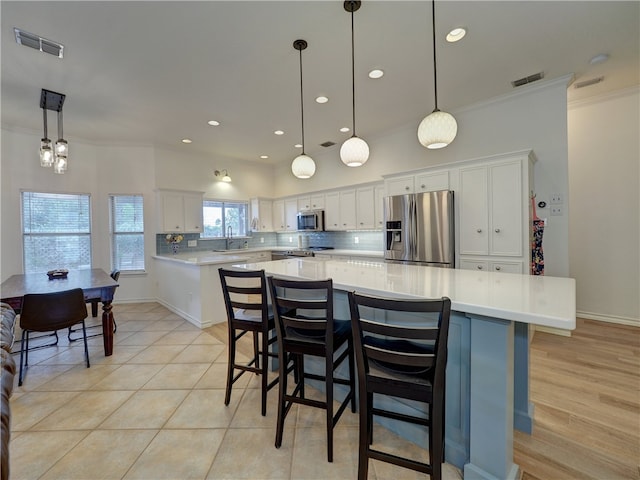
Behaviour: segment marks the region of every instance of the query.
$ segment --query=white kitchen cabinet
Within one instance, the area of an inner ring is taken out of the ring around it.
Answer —
[[[450,186],[449,177],[449,171],[442,171],[438,172],[432,172],[419,174],[415,176],[414,184],[415,184],[415,193],[438,191],[443,190],[449,190]]]
[[[460,238],[460,254],[515,256],[521,256],[523,252],[522,240],[523,224],[522,206],[524,201],[522,189],[522,169],[519,160],[492,165],[460,169],[460,223],[461,227]]]
[[[336,231],[341,230],[340,223],[340,192],[336,191],[325,193],[325,230],[330,231]]]
[[[484,259],[463,258],[460,262],[459,268],[469,270],[490,271],[508,273],[517,273],[519,274],[524,273],[523,262],[511,261],[491,261]]]
[[[375,194],[373,186],[369,186],[356,189],[356,211],[357,229],[375,229]]]
[[[286,231],[285,222],[285,209],[284,200],[277,200],[273,202],[272,212],[273,216],[273,220],[272,224],[275,231]]]
[[[288,199],[285,199],[284,203],[285,231],[297,231],[297,214],[299,210],[298,207],[298,203],[296,198],[292,198]]]
[[[273,223],[273,201],[266,199],[253,198],[250,202],[251,208],[251,218],[250,225],[251,231],[258,232],[270,232],[274,230]]]
[[[189,192],[166,190],[158,191],[158,228],[160,232],[199,233],[203,231],[203,192]]]
[[[303,196],[297,198],[297,207],[298,211],[309,210],[311,209],[311,201],[310,196]]]
[[[340,220],[341,230],[355,230],[357,227],[356,200],[356,190],[351,189],[349,190],[344,190],[340,191]]]
[[[311,209],[314,209],[321,210],[325,208],[325,195],[323,194],[314,194],[310,196]]]
[[[384,229],[384,205],[385,189],[384,185],[378,185],[374,187],[374,227],[377,229]]]
[[[529,195],[533,188],[533,163],[535,159],[532,152],[522,152],[509,155],[502,155],[499,160],[471,162],[460,167],[458,171],[459,188],[456,192],[456,204],[458,216],[459,260],[460,268],[465,268],[512,273],[526,273],[530,258],[530,218]]]
[[[407,194],[415,192],[415,175],[406,175],[408,176],[397,177],[385,180],[386,191],[388,196],[401,195]]]

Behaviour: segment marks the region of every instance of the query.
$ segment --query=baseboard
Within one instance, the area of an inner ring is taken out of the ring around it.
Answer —
[[[535,328],[535,332],[540,332],[552,334],[561,336],[570,337],[571,337],[571,330],[559,329],[551,327],[541,326],[536,325]]]
[[[580,318],[599,321],[624,325],[640,327],[640,318],[625,317],[587,312],[579,311],[575,314]]]

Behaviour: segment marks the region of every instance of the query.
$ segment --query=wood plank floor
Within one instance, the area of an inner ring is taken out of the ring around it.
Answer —
[[[640,480],[640,328],[587,320],[578,319],[576,329],[569,338],[537,331],[531,345],[531,399],[535,405],[535,419],[533,435],[514,432],[514,462],[521,466],[522,480]],[[222,341],[227,341],[226,323],[212,327],[209,331]],[[248,355],[251,347],[248,342],[245,346]]]
[[[590,479],[599,480],[640,479],[640,328],[580,319],[571,338],[536,332],[531,347],[531,399],[535,405],[535,417],[534,430],[531,436],[516,431],[514,437],[514,460],[523,470],[523,480]]]

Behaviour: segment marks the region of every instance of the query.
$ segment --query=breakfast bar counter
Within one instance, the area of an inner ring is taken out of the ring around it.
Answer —
[[[446,461],[463,469],[465,479],[519,479],[519,467],[513,463],[513,428],[530,433],[533,427],[533,406],[529,401],[529,324],[568,330],[575,330],[575,283],[574,279],[466,270],[447,269],[400,264],[321,259],[316,257],[244,264],[235,267],[254,270],[263,268],[267,275],[285,278],[307,280],[333,279],[335,292],[334,306],[337,318],[349,318],[346,292],[352,290],[381,296],[407,298],[429,298],[450,297],[452,305],[449,337],[446,389],[445,455]],[[425,444],[424,432],[394,423],[384,425],[409,439]],[[413,408],[403,404],[401,408]]]

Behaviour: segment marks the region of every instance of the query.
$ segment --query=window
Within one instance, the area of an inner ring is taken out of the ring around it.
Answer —
[[[25,273],[44,272],[56,268],[79,269],[91,269],[91,241],[90,196],[86,194],[64,194],[29,192],[22,192],[23,261]]]
[[[218,237],[226,237],[230,232],[234,236],[247,236],[247,216],[248,204],[245,202],[227,202],[208,200],[203,200],[203,207],[204,228],[201,237],[205,238]]]
[[[143,195],[110,195],[111,255],[112,268],[124,271],[145,271],[144,234]]]

